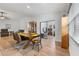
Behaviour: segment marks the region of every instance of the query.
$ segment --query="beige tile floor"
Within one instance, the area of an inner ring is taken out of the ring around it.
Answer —
[[[58,44],[60,43],[55,42],[55,38],[51,37],[48,37],[48,39],[42,39],[42,43],[43,49],[42,47],[38,53],[36,49],[32,49],[32,46],[27,47],[29,48],[23,49],[18,50],[14,47],[16,43],[14,42],[16,41],[14,41],[12,36],[8,36],[10,37],[4,37],[0,38],[0,56],[69,56],[69,51],[66,49],[62,49],[60,45]]]

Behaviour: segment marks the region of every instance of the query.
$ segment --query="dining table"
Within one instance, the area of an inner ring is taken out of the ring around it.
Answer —
[[[19,32],[17,33],[21,36],[28,37],[30,41],[31,40],[35,38],[41,36],[39,34],[35,33],[29,33]]]
[[[30,42],[34,40],[32,39],[39,37],[40,35],[36,33],[30,33],[18,32],[19,35],[23,37],[28,40],[28,42],[24,47],[24,49],[27,48],[27,47],[29,43]],[[21,37],[21,39],[22,39],[22,38]],[[29,39],[27,39],[27,38],[28,38]]]

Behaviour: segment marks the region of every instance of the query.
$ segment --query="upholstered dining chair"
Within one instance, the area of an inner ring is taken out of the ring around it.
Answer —
[[[13,38],[16,42],[16,44],[15,48],[19,50],[19,49],[24,47],[25,46],[27,41],[22,41],[20,35],[16,34],[18,33],[13,33]]]
[[[42,49],[42,44],[40,38],[39,37],[32,40],[32,46],[33,46],[32,48],[33,50],[36,45],[38,48],[38,53],[40,49],[40,46]]]

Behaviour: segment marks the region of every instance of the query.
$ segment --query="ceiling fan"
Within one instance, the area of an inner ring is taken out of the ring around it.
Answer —
[[[0,19],[10,19],[5,15],[8,14],[4,12],[0,12]]]

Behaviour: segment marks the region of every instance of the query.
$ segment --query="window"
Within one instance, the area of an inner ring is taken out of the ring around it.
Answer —
[[[79,14],[75,17],[74,22],[74,34],[79,35]]]
[[[75,34],[75,36],[79,35],[79,14],[75,17],[74,18],[69,24],[69,29],[70,35],[74,36]]]

